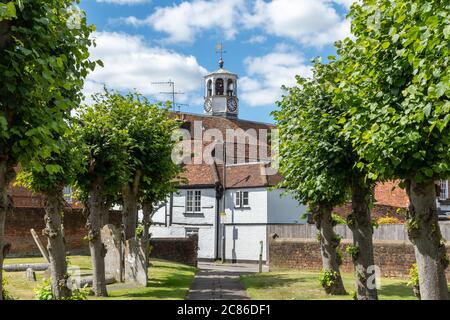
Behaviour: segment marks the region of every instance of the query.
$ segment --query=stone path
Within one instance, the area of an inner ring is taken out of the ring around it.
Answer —
[[[258,266],[254,264],[232,264],[210,263],[199,263],[198,266],[199,270],[193,282],[190,290],[186,298],[188,300],[250,300],[243,285],[239,279],[239,275],[254,273],[258,271]],[[266,266],[263,270],[267,270]]]

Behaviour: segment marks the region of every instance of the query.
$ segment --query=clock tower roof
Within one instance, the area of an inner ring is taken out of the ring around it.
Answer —
[[[238,118],[239,101],[237,93],[237,83],[238,75],[225,69],[224,68],[224,62],[222,58],[222,45],[220,45],[221,55],[219,63],[219,69],[205,76],[205,97],[204,110],[205,114],[216,116],[221,116],[229,118]]]

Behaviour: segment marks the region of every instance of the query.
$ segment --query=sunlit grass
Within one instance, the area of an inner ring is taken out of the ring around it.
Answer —
[[[348,300],[352,299],[351,292],[355,290],[355,277],[353,273],[342,273],[345,288],[349,294],[344,296],[331,296],[326,294],[320,285],[318,280],[320,271],[291,270],[278,270],[262,274],[242,275],[241,279],[247,289],[248,293],[252,299],[263,300],[261,299],[286,300],[316,300],[320,299],[341,300]],[[413,293],[412,288],[407,286],[407,280],[396,278],[381,278],[381,287],[379,290],[379,299],[384,300],[414,300],[416,299]]]
[[[182,264],[158,260],[152,260],[149,270],[149,279],[148,286],[144,287],[132,284],[127,284],[119,283],[108,285],[108,292],[110,296],[106,298],[89,297],[89,299],[134,299],[184,299],[188,291],[196,272],[196,268]],[[34,298],[34,289],[41,283],[45,276],[45,271],[36,272],[37,282],[28,281],[25,276],[25,272],[5,272],[4,274],[7,281],[7,289],[15,298],[29,300]],[[89,256],[70,256],[69,259],[70,266],[80,268],[82,274],[87,274],[91,272],[91,261]],[[6,259],[4,264],[45,263],[45,259],[36,257],[37,258],[14,258]]]

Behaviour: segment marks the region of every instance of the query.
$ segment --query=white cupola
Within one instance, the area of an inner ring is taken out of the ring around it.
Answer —
[[[223,68],[224,62],[221,56],[219,63],[219,69],[205,76],[205,93],[204,112],[209,115],[229,117],[230,118],[238,118],[239,102],[237,95],[237,82],[238,76],[235,74],[230,72]]]

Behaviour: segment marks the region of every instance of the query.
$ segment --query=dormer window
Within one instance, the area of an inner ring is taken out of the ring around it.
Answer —
[[[223,96],[224,94],[224,83],[223,79],[220,78],[216,80],[215,87],[216,95]]]
[[[227,95],[229,96],[233,96],[234,94],[234,85],[233,80],[229,79],[227,85]]]

